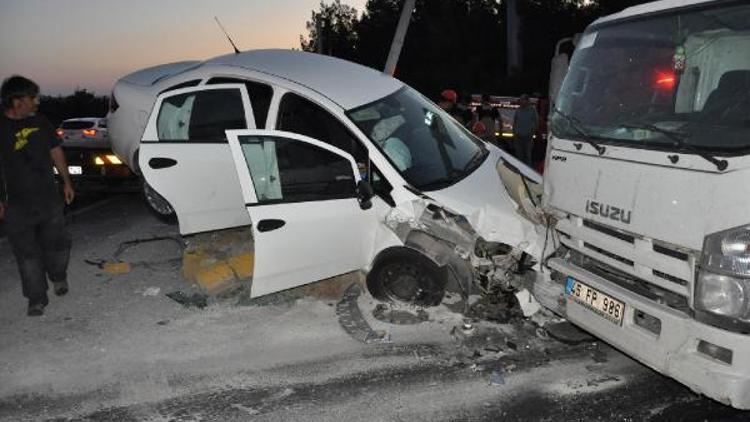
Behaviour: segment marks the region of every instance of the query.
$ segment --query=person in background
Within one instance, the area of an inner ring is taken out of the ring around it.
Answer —
[[[485,130],[481,138],[485,141],[497,146],[496,134],[496,121],[497,111],[492,106],[489,96],[485,95],[483,98],[483,103],[478,113],[479,121],[485,126]]]
[[[533,168],[532,156],[533,144],[533,136],[537,131],[539,124],[539,119],[535,108],[531,103],[527,94],[523,94],[520,98],[519,106],[514,115],[513,128],[515,153],[517,158]]]
[[[48,278],[52,282],[55,294],[61,296],[68,292],[67,272],[71,243],[65,224],[62,201],[53,175],[52,166],[56,168],[62,178],[64,199],[68,205],[74,200],[75,194],[68,171],[64,153],[49,121],[37,113],[39,86],[27,78],[15,75],[4,80],[0,89],[0,97],[3,111],[0,115],[0,219],[4,219],[6,232],[19,269],[23,294],[28,300],[27,316],[41,316],[48,302]]]
[[[464,113],[460,108],[458,104],[458,95],[455,90],[450,89],[446,89],[441,92],[441,98],[438,104],[441,108],[447,112],[456,120],[462,125],[465,125],[464,117]]]

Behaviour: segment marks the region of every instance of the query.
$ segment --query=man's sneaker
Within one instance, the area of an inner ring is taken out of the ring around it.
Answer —
[[[64,281],[60,282],[53,282],[54,291],[55,295],[60,296],[67,294],[69,290],[67,281]]]
[[[45,305],[41,303],[38,303],[34,304],[29,304],[28,310],[27,312],[27,316],[40,316],[44,314],[44,311]]]

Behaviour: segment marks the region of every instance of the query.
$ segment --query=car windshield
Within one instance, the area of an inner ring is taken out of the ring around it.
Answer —
[[[424,191],[440,189],[451,185],[462,179],[480,165],[488,153],[484,145],[441,109],[411,88],[406,87],[376,102],[350,110],[347,114],[350,118],[384,154],[409,184]]]
[[[718,153],[750,149],[750,5],[746,2],[723,2],[718,6],[687,9],[641,19],[593,26],[581,37],[550,120],[553,134],[558,137],[572,139],[588,138],[597,142],[668,150],[689,148]]]

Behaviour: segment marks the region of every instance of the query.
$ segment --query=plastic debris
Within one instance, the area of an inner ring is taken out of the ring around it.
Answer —
[[[505,377],[503,373],[499,371],[493,371],[490,376],[490,385],[497,386],[501,385],[505,385],[506,381],[505,382]]]
[[[157,296],[160,294],[161,290],[159,287],[149,287],[141,294],[144,296]]]

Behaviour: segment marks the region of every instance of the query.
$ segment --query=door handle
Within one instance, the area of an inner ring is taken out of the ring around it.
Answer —
[[[270,231],[275,230],[284,226],[285,222],[284,220],[274,219],[265,219],[267,220],[262,220],[257,223],[256,227],[259,232],[266,232]]]
[[[158,157],[154,157],[149,160],[148,165],[153,169],[161,169],[171,167],[177,164],[176,160],[170,158]]]

